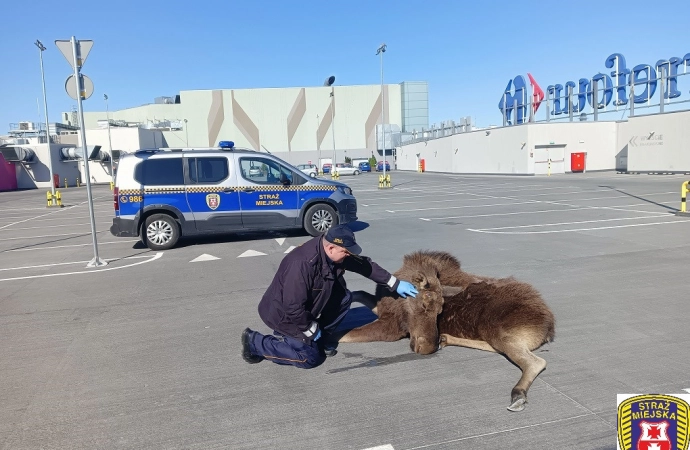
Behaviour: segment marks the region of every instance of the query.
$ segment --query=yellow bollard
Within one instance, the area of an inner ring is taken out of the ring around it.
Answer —
[[[61,193],[58,191],[56,191],[56,195],[57,205],[61,207],[63,206],[62,203],[61,197]]]
[[[386,187],[391,187],[391,181],[390,174],[387,174],[386,177]]]
[[[80,187],[80,179],[78,176],[76,179],[76,186],[79,187]]]
[[[52,205],[52,195],[50,191],[47,191],[47,207],[51,207]]]
[[[688,185],[690,182],[686,181],[682,184],[681,206],[681,212],[685,213],[686,211],[686,199],[688,191]]]
[[[65,176],[64,183],[64,187],[67,188],[68,188],[68,181],[66,177]]]
[[[114,189],[114,184],[111,180],[110,185],[110,190],[113,191]]]
[[[551,168],[551,160],[549,157],[548,162],[548,169],[547,176],[550,176]]]

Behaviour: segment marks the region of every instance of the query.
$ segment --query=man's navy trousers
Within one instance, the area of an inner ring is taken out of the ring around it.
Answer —
[[[317,320],[321,333],[321,337],[316,343],[305,337],[301,339],[285,335],[276,329],[272,335],[264,335],[254,331],[250,337],[250,349],[252,353],[278,364],[294,366],[307,369],[315,367],[323,363],[326,358],[322,344],[344,319],[350,307],[352,300],[351,292],[347,290],[345,296],[339,301],[330,300]]]

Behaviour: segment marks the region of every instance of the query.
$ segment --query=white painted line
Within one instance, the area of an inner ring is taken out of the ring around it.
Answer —
[[[542,203],[538,201],[526,201],[524,202],[518,202],[498,204],[478,205],[449,206],[443,207],[422,208],[387,211],[392,213],[399,212],[412,212],[416,211],[439,210],[453,209],[472,208],[479,208],[494,207],[509,206],[523,204],[529,204]]]
[[[5,233],[23,230],[37,229],[52,228],[63,227],[67,227],[90,226],[90,223],[81,223],[79,224],[73,224],[53,225],[30,227],[14,228],[11,230],[1,230]],[[97,223],[96,226],[108,226],[112,224],[112,222],[105,222],[101,223]]]
[[[245,257],[249,257],[265,255],[267,254],[265,253],[253,250],[247,250],[237,257],[240,258]]]
[[[466,218],[489,217],[500,216],[543,213],[554,212],[561,212],[578,211],[592,209],[613,209],[647,205],[647,203],[641,203],[643,204],[622,205],[618,207],[594,206],[576,207],[560,209],[554,209],[530,211],[523,211],[503,213],[480,214],[476,215],[447,216],[445,217],[434,217],[428,219],[430,220],[441,220]],[[649,214],[658,214],[658,211],[641,211],[620,209],[621,212],[639,212]],[[544,203],[560,205],[559,203],[545,202],[539,202]]]
[[[679,221],[665,222],[659,222],[639,224],[634,224],[614,226],[571,229],[563,230],[535,231],[518,232],[496,231],[487,231],[480,229],[467,229],[469,231],[492,234],[511,234],[515,235],[520,234],[546,234],[570,232],[585,231],[590,231],[621,228],[636,227],[670,224],[674,224],[686,222],[690,222],[690,220],[677,220]]]
[[[389,444],[387,444],[385,445],[377,446],[364,449],[362,450],[395,450],[393,446]]]
[[[424,218],[420,218],[420,220],[427,221],[431,221],[431,219]]]
[[[50,235],[28,236],[5,238],[0,239],[0,241],[18,240],[23,239],[33,239],[53,237],[72,236],[86,236],[90,234],[90,230],[85,232],[67,233]],[[97,231],[97,233],[101,233],[108,230],[100,230],[102,231]]]
[[[163,252],[158,252],[147,260],[123,266],[117,267],[111,267],[100,269],[64,273],[50,274],[20,277],[10,278],[4,279],[0,279],[0,282],[41,278],[62,276],[82,274],[90,274],[102,272],[127,268],[155,261],[163,256]]]
[[[75,247],[90,246],[94,243],[90,242],[83,244],[77,244],[57,246],[45,247],[39,247],[23,249],[8,250],[5,252],[22,252],[40,250]],[[135,242],[139,242],[139,239],[135,239],[131,240],[110,241],[106,242],[98,242],[98,245],[105,245],[122,243]]]
[[[189,262],[191,263],[196,262],[201,262],[208,261],[217,260],[221,259],[212,255],[207,254],[203,254],[195,258]]]
[[[370,205],[366,204],[361,204],[361,206],[367,207]]]
[[[690,388],[686,388],[688,389],[682,389],[685,391],[689,393],[690,393]]]
[[[395,211],[389,210],[385,210],[386,212],[391,213],[395,213]]]
[[[20,270],[25,269],[41,268],[59,266],[65,265],[82,264],[86,264],[91,261],[83,260],[85,261],[66,262],[60,263],[46,264],[30,266],[17,267],[5,268],[0,268],[0,271]],[[120,258],[107,258],[104,260],[110,262],[126,259],[133,259],[148,258],[152,256],[148,255],[144,255],[142,256],[132,256]]]
[[[595,220],[579,221],[571,222],[549,223],[538,224],[522,225],[501,227],[487,228],[482,230],[497,230],[512,229],[523,228],[540,227],[555,226],[570,225],[588,223],[594,223],[615,221],[628,220],[644,219],[648,218],[669,217],[669,214],[658,214],[655,216],[641,216],[622,218],[599,219]]]
[[[43,217],[58,213],[64,211],[72,209],[82,205],[88,203],[88,200],[75,205],[53,211],[44,214],[29,218],[19,221],[8,224],[0,227],[0,230],[11,226],[16,224],[21,223]],[[103,197],[96,197],[99,198],[105,198]]]
[[[290,253],[292,250],[296,248],[296,246],[291,246],[283,253]]]
[[[462,441],[504,433],[546,425],[556,423],[573,420],[584,417],[592,416],[592,414],[582,414],[580,415],[573,416],[565,418],[549,421],[502,430],[454,439],[434,443],[406,449],[407,450],[416,450],[448,444]]]
[[[287,238],[277,238],[275,239],[278,244],[282,246],[286,239]]]

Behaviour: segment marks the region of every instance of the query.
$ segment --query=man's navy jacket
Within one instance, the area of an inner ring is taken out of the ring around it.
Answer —
[[[262,298],[258,306],[259,315],[266,325],[283,334],[306,342],[311,340],[303,333],[309,329],[312,322],[316,321],[330,299],[340,302],[346,294],[346,285],[343,276],[345,271],[352,271],[383,285],[387,285],[391,290],[395,290],[399,282],[394,276],[367,257],[361,256],[348,256],[341,264],[333,264],[324,252],[323,237],[318,236],[297,247],[283,259],[271,284]]]

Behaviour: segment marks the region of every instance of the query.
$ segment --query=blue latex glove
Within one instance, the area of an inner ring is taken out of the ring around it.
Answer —
[[[415,297],[418,292],[414,285],[406,281],[400,280],[397,289],[397,293],[404,298],[407,298],[407,296]]]
[[[321,336],[321,331],[322,330],[318,329],[316,334],[315,335],[312,340],[315,341],[317,341]]]

